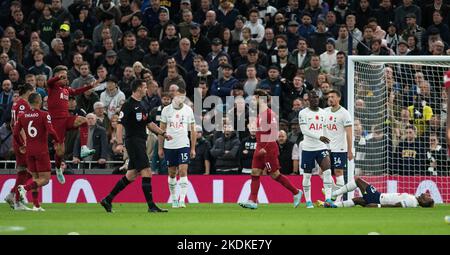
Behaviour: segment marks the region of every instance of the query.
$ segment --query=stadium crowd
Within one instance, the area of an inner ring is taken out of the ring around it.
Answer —
[[[171,103],[172,96],[177,87],[185,88],[192,106],[195,90],[204,98],[212,95],[220,97],[225,105],[223,114],[234,113],[233,121],[225,117],[223,131],[208,132],[199,126],[197,132],[197,157],[191,160],[189,170],[191,174],[226,174],[251,173],[251,163],[256,144],[254,129],[249,117],[252,110],[244,97],[251,95],[256,88],[264,89],[280,99],[279,139],[281,170],[282,174],[299,174],[299,144],[303,138],[297,118],[299,111],[308,106],[307,91],[316,90],[320,96],[321,107],[327,107],[327,91],[334,89],[342,92],[344,106],[346,102],[346,55],[450,55],[449,0],[424,1],[402,0],[237,0],[75,0],[65,8],[60,0],[11,1],[3,0],[0,4],[0,142],[0,159],[13,159],[9,109],[17,98],[19,86],[24,83],[32,84],[44,99],[43,109],[46,109],[46,83],[56,65],[68,66],[71,88],[80,88],[96,80],[101,84],[81,95],[69,98],[70,114],[87,116],[89,128],[88,147],[96,149],[96,154],[86,159],[97,162],[94,168],[105,168],[108,160],[126,160],[126,155],[118,154],[115,133],[121,106],[131,94],[131,82],[135,79],[145,79],[148,87],[147,95],[142,102],[152,118],[158,123],[162,108]],[[446,118],[445,91],[441,89],[442,70],[426,70],[392,66],[385,69],[385,81],[389,95],[386,111],[377,111],[387,117],[381,125],[371,109],[378,90],[362,80],[357,83],[355,107],[355,127],[356,163],[369,171],[371,165],[384,165],[385,157],[388,153],[395,174],[449,175],[443,127]],[[66,160],[80,163],[79,131],[70,131],[65,139]],[[152,160],[152,170],[158,173],[167,173],[167,168],[157,154],[157,137],[149,133],[148,152]],[[226,95],[237,97],[233,105],[226,104]],[[240,119],[245,122],[245,131],[236,131]],[[375,153],[388,142],[386,153]],[[212,118],[207,113],[211,109],[204,109],[202,118]],[[126,163],[117,167],[118,173],[126,168]]]

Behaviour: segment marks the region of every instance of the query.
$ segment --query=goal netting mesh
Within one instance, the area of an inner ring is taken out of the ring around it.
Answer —
[[[395,58],[379,60],[375,58],[367,57],[363,59],[350,60],[348,80],[352,79],[353,84],[349,88],[353,90],[349,95],[353,100],[355,150],[354,175],[363,176],[381,192],[404,192],[417,195],[424,192],[429,192],[437,203],[450,203],[450,165],[447,156],[447,145],[445,137],[447,110],[447,96],[443,84],[443,78],[446,71],[450,70],[450,59],[442,61],[434,61],[415,59],[420,61],[399,61]]]

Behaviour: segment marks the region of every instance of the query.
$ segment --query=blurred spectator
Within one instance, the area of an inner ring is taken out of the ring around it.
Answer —
[[[94,29],[93,36],[92,38],[94,43],[97,44],[101,43],[106,37],[103,31],[105,31],[110,30],[106,33],[108,33],[110,38],[112,38],[114,42],[117,42],[122,36],[122,32],[119,27],[120,26],[115,25],[120,23],[118,23],[114,24],[114,17],[111,13],[107,12],[106,12],[101,15],[101,17],[97,18],[100,22]]]
[[[364,28],[364,32],[363,39],[358,43],[357,47],[357,51],[358,55],[370,55],[372,49],[371,45],[374,38],[373,35],[374,32],[372,28],[368,26],[365,26]]]
[[[0,159],[5,160],[10,160],[11,158],[14,154],[12,143],[13,138],[12,136],[12,132],[10,122],[10,118],[7,122],[3,123],[0,127]]]
[[[51,6],[46,4],[42,10],[42,14],[39,19],[37,23],[37,28],[39,32],[39,34],[42,40],[48,45],[50,45],[53,39],[55,38],[57,30],[59,29],[59,23],[56,18],[52,16]]]
[[[196,153],[196,157],[190,160],[188,168],[190,174],[201,174],[208,175],[211,173],[211,169],[210,154],[211,146],[208,140],[203,136],[203,132],[201,126],[197,126],[197,142],[195,147]]]
[[[341,51],[342,51],[346,54],[348,54],[349,40],[352,40],[352,49],[355,50],[357,50],[356,49],[358,42],[355,38],[349,38],[349,34],[348,29],[344,24],[339,27],[337,40],[335,42],[335,46],[336,50]]]
[[[285,131],[281,130],[279,132],[278,138],[279,154],[278,159],[279,157],[280,167],[280,172],[283,174],[293,174],[294,172],[294,168],[293,164],[292,155],[294,145],[295,144],[288,140],[288,138],[287,134]]]
[[[239,159],[238,155],[240,144],[240,142],[236,134],[233,130],[232,126],[228,125],[225,125],[223,135],[213,142],[213,146],[210,152],[211,156],[215,159],[216,173],[219,174],[237,174],[239,167]]]
[[[378,9],[374,10],[375,16],[378,22],[382,29],[387,29],[390,23],[394,24],[395,18],[395,12],[393,8],[392,0],[381,0]]]
[[[86,85],[90,84],[95,81],[95,80],[94,76],[90,73],[90,66],[88,62],[83,62],[80,66],[80,76],[73,81],[70,85],[71,88],[76,89],[83,87]]]
[[[315,53],[319,55],[326,51],[326,43],[328,39],[329,38],[333,36],[328,32],[327,33],[325,21],[322,17],[317,20],[317,30],[312,34],[311,35],[309,39],[309,43],[310,47],[314,49]]]
[[[105,128],[98,125],[97,122],[96,115],[92,113],[88,113],[86,117],[89,129],[88,130],[88,140],[87,145],[91,148],[95,149],[95,154],[94,154],[83,159],[85,161],[97,161],[98,165],[94,164],[92,168],[105,168],[105,164],[107,159],[109,159],[109,150],[108,141]],[[80,149],[81,147],[79,143],[79,139],[74,139],[76,140],[74,145],[73,154],[73,163],[76,164],[80,163]]]
[[[177,68],[169,68],[167,72],[167,76],[164,80],[162,86],[163,84],[163,91],[167,92],[168,90],[169,92],[169,87],[174,84],[181,88],[186,89],[186,84],[183,78],[180,74],[178,74]]]
[[[49,54],[45,57],[44,61],[49,67],[54,68],[59,65],[63,65],[67,66],[68,65],[68,61],[67,57],[64,52],[64,48],[65,46],[63,42],[60,38],[54,38],[51,42],[51,50]]]
[[[147,83],[147,92],[146,94],[141,101],[143,106],[145,107],[147,113],[150,114],[152,109],[153,109],[161,105],[161,99],[158,94],[158,85],[155,81],[151,81]]]
[[[9,104],[12,102],[14,93],[12,89],[12,85],[11,81],[6,79],[2,83],[2,89],[0,93],[0,111],[1,115],[5,114],[5,112]]]
[[[403,175],[420,175],[424,173],[426,168],[426,149],[423,144],[421,144],[417,138],[416,133],[416,129],[412,124],[406,128],[406,139],[400,143],[397,149],[396,157],[394,162],[398,162],[398,166],[394,166],[392,170],[398,169],[398,174]]]
[[[288,140],[293,143],[296,144],[298,144],[302,139],[303,141],[303,136],[300,129],[299,122],[298,118],[293,118],[295,119],[290,120],[290,127],[291,131],[288,134]]]
[[[117,82],[117,78],[113,76],[108,76],[106,80],[107,83],[106,90],[100,94],[100,101],[104,106],[106,110],[108,118],[110,118],[115,114],[119,112],[120,112],[121,105],[125,102],[126,98],[124,93],[118,87]],[[106,125],[105,128],[107,128]]]
[[[113,18],[115,22],[115,24],[120,24],[121,19],[120,21],[122,15],[119,8],[110,0],[99,0],[99,4],[98,5],[95,9],[95,14],[98,20],[102,20],[101,19],[104,14],[110,14]]]
[[[33,57],[35,64],[31,67],[28,70],[29,73],[36,75],[45,75],[48,80],[51,76],[52,78],[52,70],[49,66],[44,63],[44,53],[42,50],[38,49],[33,53]]]
[[[326,51],[320,55],[320,64],[321,68],[327,73],[330,73],[331,68],[336,64],[337,64],[336,59],[336,53],[338,52],[335,48],[335,40],[332,38],[328,38],[326,42]]]
[[[354,13],[349,13],[346,18],[345,21],[345,25],[347,26],[348,30],[351,35],[351,38],[353,38],[357,40],[358,41],[362,40],[362,34],[361,30],[356,27],[356,17]]]
[[[4,36],[10,39],[11,46],[11,50],[15,53],[17,57],[17,61],[20,63],[23,63],[24,56],[23,55],[23,45],[22,41],[17,38],[16,35],[16,31],[13,27],[9,26],[5,28]],[[27,33],[26,35],[27,37],[23,39],[27,42],[29,34]]]
[[[223,28],[224,28],[222,23],[217,22],[216,17],[216,12],[212,10],[210,10],[206,12],[206,18],[202,24],[201,28],[202,34],[206,36],[211,41],[215,38],[219,38],[222,33]]]
[[[231,65],[227,64],[222,66],[223,68],[223,76],[221,79],[217,79],[212,83],[211,88],[211,95],[213,95],[221,97],[223,103],[226,101],[226,97],[231,95],[231,92],[238,82],[238,80],[232,76],[233,71]]]
[[[51,3],[51,7],[53,15],[57,20],[60,26],[62,23],[67,22],[72,25],[74,21],[72,16],[68,11],[67,9],[62,6],[62,0],[52,0]]]
[[[400,30],[401,30],[405,29],[407,25],[405,21],[406,16],[410,13],[412,13],[416,16],[417,22],[418,24],[422,24],[422,13],[420,7],[414,4],[413,5],[413,0],[402,0],[402,5],[398,6],[395,10],[395,23],[398,24]]]
[[[372,17],[368,19],[368,26],[370,26],[374,32],[374,39],[380,39],[380,40],[385,38],[386,32],[379,26],[376,18]]]
[[[124,42],[124,48],[121,49],[117,54],[120,60],[120,61],[122,68],[126,67],[127,66],[132,66],[136,61],[140,61],[143,59],[144,53],[143,51],[136,46],[136,37],[133,33],[127,32],[124,36],[123,38]]]
[[[442,147],[437,134],[432,132],[429,136],[429,146],[427,150],[427,170],[426,175],[441,176],[448,176],[449,172],[446,166],[447,157],[445,148]]]
[[[280,97],[282,94],[282,86],[286,86],[287,85],[282,85],[282,80],[281,82],[279,68],[276,66],[274,66],[273,65],[269,67],[268,72],[267,78],[263,80],[258,84],[257,88],[267,90],[270,94],[272,96]]]
[[[397,33],[397,28],[395,24],[390,22],[387,28],[387,32],[386,35],[384,39],[386,40],[387,46],[395,52],[399,51],[398,50],[398,44],[402,41],[404,41],[401,38]],[[404,42],[405,42],[408,40],[406,39]]]
[[[77,107],[87,113],[91,113],[94,112],[94,104],[100,100],[99,95],[92,89],[84,92],[83,94],[79,95],[76,97]]]
[[[320,56],[318,55],[314,55],[311,57],[310,66],[304,69],[304,81],[310,85],[311,86],[315,84],[319,73],[323,72],[320,61]]]
[[[249,128],[250,135],[241,140],[239,151],[240,159],[239,157],[240,163],[240,169],[241,173],[246,174],[251,174],[252,170],[252,161],[253,157],[256,147],[256,130],[255,123],[251,122],[248,125],[248,130]]]
[[[191,23],[189,28],[190,34],[189,39],[191,43],[191,48],[196,54],[200,54],[204,57],[206,57],[211,49],[210,42],[201,32],[200,28],[200,24],[196,23]]]
[[[422,38],[424,33],[425,33],[425,29],[418,25],[417,22],[416,15],[413,13],[408,13],[406,16],[406,26],[404,30],[403,29],[402,38],[405,40],[407,40],[407,36],[413,34],[411,35],[415,35],[415,36],[419,42],[422,42]]]
[[[149,48],[149,52],[144,56],[143,60],[143,64],[152,71],[152,73],[158,74],[165,62],[168,56],[165,52],[160,51],[160,47],[159,43],[157,39],[152,38],[150,41]]]
[[[177,32],[176,28],[174,24],[168,23],[164,29],[164,37],[161,41],[161,50],[165,52],[170,56],[174,55],[179,45],[179,36]]]
[[[38,42],[38,47],[44,51],[44,56],[48,55],[50,51],[48,44],[41,40],[40,36],[38,32],[31,32],[30,39],[29,43],[25,45],[24,51],[24,58],[27,58],[30,53],[30,49],[33,42]]]
[[[304,38],[300,38],[298,41],[297,45],[297,49],[293,51],[291,55],[289,57],[289,61],[294,64],[300,69],[304,69],[310,66],[311,58],[312,54],[309,50],[308,52],[308,47],[307,40]]]

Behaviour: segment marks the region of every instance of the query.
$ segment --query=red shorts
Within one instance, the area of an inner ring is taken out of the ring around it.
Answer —
[[[252,161],[252,168],[255,169],[266,169],[268,173],[272,172],[273,171],[279,170],[280,166],[278,158],[279,153],[278,149],[278,145],[275,143],[276,147],[272,146],[266,147],[265,149],[267,152],[263,155],[259,155],[260,146],[256,147]]]
[[[27,166],[27,161],[26,154],[22,154],[19,150],[19,146],[14,142],[13,141],[13,145],[16,161],[17,166]]]
[[[46,172],[50,172],[51,170],[51,164],[49,154],[48,152],[43,152],[43,153],[36,155],[27,155],[27,158],[28,170],[33,173]]]
[[[66,131],[69,130],[77,128],[74,125],[77,116],[68,116],[68,117],[52,119],[52,124],[57,134],[59,139],[64,142]]]

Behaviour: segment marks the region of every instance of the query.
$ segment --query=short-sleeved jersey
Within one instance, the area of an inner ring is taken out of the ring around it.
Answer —
[[[380,204],[383,205],[394,205],[398,203],[402,203],[402,207],[407,207],[409,208],[418,206],[418,202],[415,196],[410,194],[404,193],[381,193],[380,198]]]
[[[278,128],[277,115],[269,108],[268,107],[265,111],[260,113],[257,117],[256,122],[257,120],[256,127],[257,127],[256,136],[257,145],[260,145],[270,143],[275,143],[275,146],[278,138]]]
[[[146,110],[142,105],[141,102],[136,100],[131,96],[123,105],[121,111],[119,115],[119,123],[123,125],[125,129],[126,136],[127,138],[132,137],[136,137],[144,139],[147,139],[147,124],[151,122],[151,118],[149,116]]]
[[[317,111],[313,111],[309,108],[305,108],[299,112],[299,122],[302,133],[304,135],[304,139],[302,145],[302,149],[306,151],[313,151],[326,150],[327,148],[326,144],[319,140],[321,136],[326,136],[326,126],[327,124],[326,113],[324,110],[319,108]]]
[[[172,140],[164,142],[164,149],[178,149],[188,147],[190,146],[190,141],[188,135],[189,128],[195,121],[194,114],[192,110],[189,106],[185,104],[179,109],[175,109],[171,103],[163,109],[161,113],[161,122],[166,124],[166,131],[168,135],[172,136]]]
[[[25,112],[26,110],[30,110],[31,108],[26,100],[22,98],[19,98],[13,105],[11,111],[12,123],[16,123],[18,119],[17,116]]]
[[[333,111],[331,106],[325,109],[326,115],[328,119],[327,132],[329,136],[330,141],[331,152],[347,152],[347,138],[345,128],[353,125],[350,114],[345,108],[341,106],[337,111]]]
[[[14,128],[14,137],[20,136],[20,130],[24,129],[26,136],[26,150],[28,156],[35,155],[39,155],[45,152],[49,153],[48,152],[48,138],[49,132],[55,137],[57,142],[59,142],[55,132],[52,126],[51,117],[47,112],[35,109],[26,110],[26,111],[18,116],[18,120]]]
[[[62,118],[70,116],[68,109],[69,95],[79,95],[92,88],[92,86],[90,85],[81,88],[75,89],[68,87],[63,86],[59,81],[59,77],[54,77],[48,81],[48,112],[54,119],[58,118]]]

